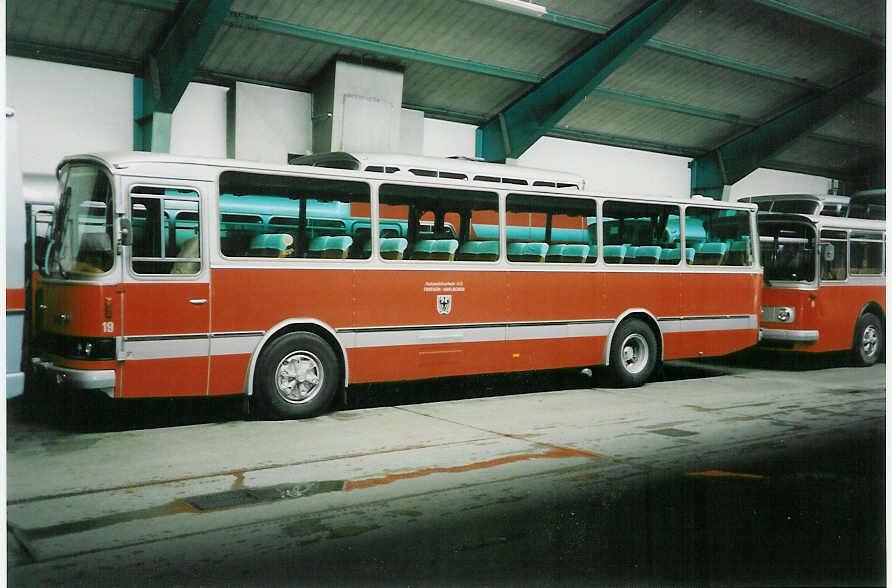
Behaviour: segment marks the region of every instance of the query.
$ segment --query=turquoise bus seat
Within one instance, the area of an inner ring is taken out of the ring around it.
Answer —
[[[590,249],[590,245],[573,244],[569,244],[564,246],[562,253],[561,262],[566,263],[581,263],[585,262]]]
[[[679,263],[681,258],[681,252],[680,248],[666,248],[662,250],[660,257],[660,264],[669,265],[674,265]]]
[[[637,248],[635,255],[635,263],[648,264],[656,264],[660,262],[662,249],[660,246],[641,246]]]
[[[563,252],[566,246],[565,244],[550,244],[548,247],[547,252],[545,257],[545,261],[549,263],[558,263],[562,262]]]
[[[349,249],[353,242],[352,237],[346,236],[320,236],[313,239],[310,244],[308,250],[308,256],[312,258],[343,259],[347,257]]]
[[[708,242],[702,244],[696,256],[695,261],[695,265],[721,265],[723,261],[727,247],[726,243],[716,242]]]
[[[458,248],[458,241],[454,239],[443,239],[434,241],[433,247],[431,253],[431,259],[443,261],[452,261]]]
[[[250,257],[288,257],[293,250],[294,237],[286,233],[279,233],[275,234],[263,234],[255,235],[251,240],[246,254]]]
[[[523,256],[524,247],[528,244],[527,243],[519,242],[512,242],[508,244],[507,256],[510,261],[524,261]]]
[[[603,248],[603,255],[606,263],[615,264],[622,264],[624,261],[627,245],[605,245]]]
[[[467,241],[461,245],[455,257],[456,260],[479,261],[495,261],[498,259],[499,251],[498,241]]]
[[[404,238],[384,238],[380,240],[380,254],[383,259],[392,260],[402,260],[408,244],[408,241]]]

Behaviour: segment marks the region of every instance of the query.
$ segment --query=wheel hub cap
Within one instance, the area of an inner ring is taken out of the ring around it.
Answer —
[[[879,344],[879,334],[877,330],[874,326],[868,326],[863,333],[862,342],[862,350],[865,357],[870,358],[874,356],[877,352]]]
[[[641,372],[647,364],[649,357],[649,351],[647,343],[643,336],[637,333],[633,333],[626,337],[621,346],[621,354],[624,367],[627,372],[633,374]]]
[[[291,403],[304,403],[314,398],[323,385],[324,379],[324,371],[320,360],[314,354],[304,351],[288,354],[279,364],[276,371],[276,382],[278,392],[283,399]]]

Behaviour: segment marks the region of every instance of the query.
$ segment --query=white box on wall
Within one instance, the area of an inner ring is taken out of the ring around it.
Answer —
[[[237,82],[229,94],[228,122],[227,126],[228,142],[227,156],[240,159],[285,164],[289,153],[309,153],[312,146],[311,114],[312,96],[306,93]]]
[[[206,84],[190,83],[172,115],[170,150],[172,154],[221,158],[227,157],[227,96],[228,88]]]

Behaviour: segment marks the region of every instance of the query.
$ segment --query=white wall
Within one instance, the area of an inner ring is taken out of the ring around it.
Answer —
[[[133,141],[133,76],[115,72],[7,56],[7,103],[17,111],[21,167],[25,177],[25,198],[50,201],[55,201],[55,167],[64,155],[87,152],[132,149]]]
[[[7,57],[7,104],[17,110],[21,164],[24,175],[26,199],[55,201],[54,167],[64,155],[82,152],[133,149],[133,75],[13,57]],[[231,143],[227,149],[227,88],[192,83],[173,114],[171,145],[172,153],[216,157],[229,155],[242,159],[285,163],[287,153],[306,153],[312,149],[311,94],[240,83],[228,103],[234,106]],[[578,173],[586,179],[588,189],[596,192],[684,197],[689,193],[689,172],[686,158],[556,139],[542,138],[518,160],[517,164]],[[476,126],[424,118],[420,126],[414,111],[405,111],[401,118],[423,131],[422,144],[414,133],[411,141],[403,138],[400,150],[435,156],[474,156]],[[826,193],[831,185],[829,179],[772,170],[758,170],[732,187],[731,198],[764,193]]]
[[[228,88],[205,84],[191,83],[176,107],[172,117],[172,122],[170,150],[172,154],[225,158],[227,154],[227,132],[226,121]]]
[[[730,199],[735,200],[747,196],[767,194],[797,193],[814,194],[828,194],[832,183],[830,179],[822,177],[790,172],[765,169],[758,169],[753,172],[732,186]]]
[[[304,93],[238,82],[235,88],[234,103],[234,129],[229,129],[232,134],[229,155],[237,159],[272,162],[286,164],[288,153],[302,154],[312,152],[312,130],[311,123],[312,95]]]

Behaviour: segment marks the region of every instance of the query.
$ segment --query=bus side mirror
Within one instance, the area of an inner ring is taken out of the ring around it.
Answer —
[[[822,257],[826,262],[830,262],[834,261],[835,257],[835,246],[831,243],[823,243],[822,246]]]
[[[123,218],[123,216],[120,220],[120,241],[121,245],[126,246],[132,245],[132,226],[130,218]]]

